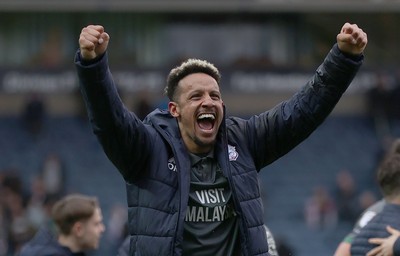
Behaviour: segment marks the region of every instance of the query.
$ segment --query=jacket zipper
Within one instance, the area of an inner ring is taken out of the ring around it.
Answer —
[[[227,178],[233,195],[233,200],[236,207],[234,208],[236,209],[240,212],[240,216],[242,216],[239,220],[238,218],[239,224],[239,229],[242,230],[243,228],[243,232],[240,232],[241,249],[242,253],[244,251],[244,252],[243,256],[247,256],[247,250],[246,252],[243,248],[243,246],[247,244],[247,240],[246,237],[248,237],[248,232],[247,234],[248,229],[246,224],[244,220],[242,220],[243,216],[243,215],[239,200],[237,198],[236,188],[233,186],[231,169],[230,167],[229,158],[227,155],[228,145],[227,134],[225,118],[225,106],[224,109],[224,124],[221,130],[221,140],[222,154],[227,173]],[[246,234],[242,240],[242,234]]]
[[[179,225],[180,223],[181,213],[182,207],[181,209],[182,201],[182,188],[181,190],[182,184],[181,170],[180,166],[175,147],[169,138],[165,133],[158,125],[154,125],[154,126],[161,135],[168,143],[172,150],[177,170],[178,176],[178,189],[179,193],[178,212],[177,221],[175,231],[175,233],[172,244],[171,253],[170,255],[175,255],[175,247],[176,241],[178,234]]]

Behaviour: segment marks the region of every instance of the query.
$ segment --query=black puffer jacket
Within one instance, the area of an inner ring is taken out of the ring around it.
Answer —
[[[190,162],[189,155],[182,139],[176,119],[166,111],[155,110],[143,122],[125,107],[117,92],[108,64],[107,54],[89,63],[82,62],[78,50],[75,60],[82,92],[87,108],[93,131],[97,136],[106,154],[118,169],[126,181],[127,197],[129,212],[129,232],[131,236],[131,255],[182,255],[183,229],[189,194],[190,176]],[[343,55],[336,44],[309,82],[293,97],[270,110],[254,116],[247,120],[235,117],[226,117],[222,123],[214,150],[216,158],[231,187],[235,210],[240,224],[240,242],[243,256],[255,256],[268,255],[268,245],[264,224],[264,209],[260,193],[258,171],[287,153],[309,136],[323,121],[333,109],[351,82],[362,63],[362,55],[355,58]]]

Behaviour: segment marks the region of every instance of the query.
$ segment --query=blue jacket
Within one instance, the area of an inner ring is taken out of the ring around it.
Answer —
[[[134,113],[127,110],[119,97],[108,67],[107,55],[103,55],[97,60],[87,63],[81,62],[79,50],[75,61],[83,95],[87,108],[93,131],[97,136],[106,154],[118,169],[126,181],[127,197],[129,212],[129,232],[131,236],[131,255],[182,255],[183,226],[188,199],[190,180],[190,162],[188,153],[184,145],[175,119],[166,111],[156,110],[149,114],[143,123]],[[351,58],[344,56],[335,45],[315,74],[302,90],[287,101],[266,112],[254,116],[247,120],[235,117],[226,117],[220,129],[215,150],[217,159],[231,187],[236,211],[239,218],[242,255],[268,255],[268,245],[263,220],[263,207],[259,186],[258,171],[287,153],[311,134],[330,113],[354,77],[361,64],[363,57]]]
[[[369,251],[376,247],[376,245],[369,243],[368,240],[370,238],[384,238],[390,236],[386,229],[386,226],[389,225],[396,229],[400,230],[400,205],[393,204],[387,203],[384,207],[382,211],[373,218],[367,225],[363,227],[353,240],[351,247],[351,256],[364,256]],[[393,250],[394,256],[400,256],[400,239],[397,239],[394,245]]]
[[[50,229],[45,228],[41,228],[30,241],[23,246],[19,255],[20,256],[85,256],[85,253],[74,253],[68,248],[60,245],[57,240],[54,233],[49,230]]]

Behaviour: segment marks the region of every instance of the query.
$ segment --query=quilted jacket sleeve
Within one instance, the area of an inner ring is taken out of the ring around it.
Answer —
[[[133,113],[128,110],[124,105],[119,95],[108,65],[107,54],[89,63],[85,63],[81,60],[79,49],[75,57],[75,64],[77,71],[81,90],[93,131],[98,138],[107,156],[119,170],[126,180],[128,180],[137,174],[137,170],[141,170],[147,159],[146,151],[147,153],[151,143],[151,137],[141,120]]]
[[[324,120],[332,111],[352,81],[361,66],[363,59],[363,55],[351,57],[343,54],[339,49],[337,45],[334,46],[318,69],[307,83],[303,86],[301,90],[288,100],[281,103],[272,109],[249,119],[246,123],[244,129],[250,149],[255,157],[255,162],[258,169],[262,168],[288,152],[309,136]]]

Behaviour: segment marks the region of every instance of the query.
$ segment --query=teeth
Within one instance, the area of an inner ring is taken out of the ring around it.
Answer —
[[[213,120],[215,119],[214,115],[210,114],[201,114],[198,118],[198,119],[202,119],[209,118]]]

